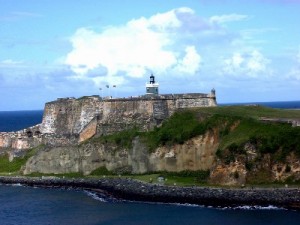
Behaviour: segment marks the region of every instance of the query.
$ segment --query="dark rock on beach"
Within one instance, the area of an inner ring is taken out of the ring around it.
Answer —
[[[120,199],[138,201],[170,203],[195,204],[207,206],[220,207],[256,206],[270,206],[270,205],[283,208],[300,210],[300,189],[296,188],[240,188],[217,188],[195,187],[186,187],[166,186],[155,184],[150,184],[130,179],[122,178],[81,179],[42,178],[14,177],[0,177],[0,183],[5,184],[21,184],[27,186],[34,186],[52,188],[72,188],[90,190],[96,193],[106,194]]]

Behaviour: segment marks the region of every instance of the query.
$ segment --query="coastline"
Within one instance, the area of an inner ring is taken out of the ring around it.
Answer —
[[[31,186],[49,188],[70,188],[88,190],[97,194],[105,194],[118,199],[136,201],[166,203],[192,204],[205,206],[220,207],[260,206],[264,207],[273,206],[287,209],[300,210],[300,188],[257,188],[253,189],[247,188],[222,188],[200,187],[186,187],[168,186],[146,183],[126,178],[112,178],[90,179],[76,179],[46,178],[16,177],[10,177],[0,176],[0,184],[20,184],[26,186]]]

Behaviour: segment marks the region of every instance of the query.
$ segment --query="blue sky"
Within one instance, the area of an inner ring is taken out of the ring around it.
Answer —
[[[59,1],[41,0],[0,0],[0,111],[9,110],[43,109],[44,103],[60,97],[77,97],[89,95],[111,95],[119,97],[135,96],[145,94],[145,84],[152,72],[160,85],[160,93],[206,93],[215,87],[218,103],[300,100],[300,34],[299,30],[300,12],[300,0],[174,0],[165,1],[113,0],[108,1],[88,0],[63,0]],[[110,92],[105,86],[110,85]]]

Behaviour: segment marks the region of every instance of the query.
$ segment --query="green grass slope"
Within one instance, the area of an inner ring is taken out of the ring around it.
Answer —
[[[95,139],[92,141],[99,141],[103,143],[113,143],[130,149],[133,137],[140,136],[149,147],[150,151],[152,151],[159,146],[178,144],[182,144],[186,141],[198,135],[201,135],[211,130],[215,129],[219,129],[220,146],[220,150],[225,149],[232,145],[240,146],[246,142],[249,141],[257,145],[262,152],[275,152],[275,149],[282,147],[284,154],[294,151],[300,154],[300,127],[293,127],[289,124],[285,123],[265,123],[258,120],[262,117],[271,118],[300,119],[300,110],[291,110],[275,109],[259,106],[225,106],[221,107],[216,107],[198,108],[186,110],[182,110],[175,113],[160,126],[149,132],[140,132],[136,129],[129,130],[106,136]]]

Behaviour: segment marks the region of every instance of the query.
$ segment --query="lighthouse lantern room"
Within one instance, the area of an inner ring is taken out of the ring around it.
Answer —
[[[155,82],[155,78],[153,74],[151,74],[150,78],[150,82],[148,83],[146,83],[146,94],[151,94],[158,95],[159,93],[159,89],[158,91],[159,85],[159,84]]]

